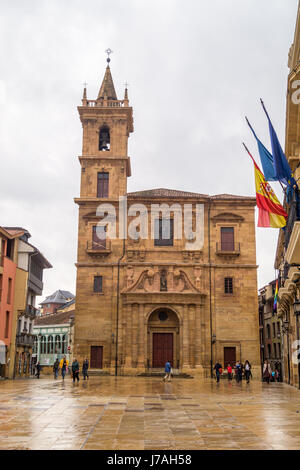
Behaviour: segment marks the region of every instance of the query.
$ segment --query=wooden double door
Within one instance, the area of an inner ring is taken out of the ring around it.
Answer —
[[[230,363],[231,367],[234,367],[236,363],[236,347],[224,347],[224,370]]]
[[[91,368],[102,369],[103,367],[103,346],[91,346],[90,369]]]
[[[166,362],[169,361],[173,366],[173,333],[153,333],[152,338],[153,336],[153,347],[152,368],[160,368],[164,367]]]

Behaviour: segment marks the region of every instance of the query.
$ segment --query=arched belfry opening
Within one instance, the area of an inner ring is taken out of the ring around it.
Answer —
[[[179,368],[180,366],[179,362],[180,352],[180,323],[177,314],[169,308],[162,307],[153,311],[149,317],[147,326],[148,334],[148,351],[147,355],[148,363],[150,368],[163,368],[166,362],[170,361],[173,368]]]
[[[99,133],[99,150],[102,151],[109,151],[110,149],[110,131],[108,127],[108,126],[105,125],[101,127]]]

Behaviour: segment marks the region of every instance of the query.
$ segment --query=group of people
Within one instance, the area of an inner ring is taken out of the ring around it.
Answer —
[[[271,365],[267,359],[264,361],[263,368],[263,380],[269,384],[270,382],[271,381],[276,382],[274,381],[279,382],[281,378],[280,377],[280,373],[277,368],[273,372]]]
[[[241,382],[243,378],[243,372],[247,383],[249,383],[252,376],[251,371],[251,365],[250,363],[247,359],[243,365],[241,361],[237,361],[234,367],[235,374],[235,378],[237,382]],[[216,376],[216,378],[217,384],[220,380],[220,377],[223,372],[222,366],[219,360],[215,365],[214,368]],[[233,376],[233,369],[230,363],[227,366],[227,374],[228,380],[232,380]]]
[[[69,363],[68,359],[64,356],[59,362],[58,357],[54,363],[53,368],[54,378],[57,379],[59,373],[59,369],[61,370],[61,374],[63,381],[65,377],[65,376],[69,371]],[[71,367],[73,382],[75,382],[75,378],[79,383],[79,374],[80,368],[79,363],[75,357],[74,359],[71,366]],[[84,380],[88,379],[90,377],[88,376],[89,362],[87,358],[83,361],[82,370],[82,372]]]

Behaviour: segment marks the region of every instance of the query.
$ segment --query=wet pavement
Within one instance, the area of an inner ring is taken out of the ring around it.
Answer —
[[[48,378],[8,381],[0,381],[0,449],[97,449],[114,450],[197,449],[300,449],[300,391],[285,384],[278,383],[267,384],[256,381],[246,384],[229,383],[224,380],[218,384],[209,379],[175,379],[169,384],[156,377],[91,377],[86,383],[82,380],[74,385],[68,377],[64,384],[60,378],[56,381]]]

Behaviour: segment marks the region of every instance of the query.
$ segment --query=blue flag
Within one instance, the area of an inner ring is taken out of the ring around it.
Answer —
[[[273,156],[271,154],[262,143],[258,138],[255,132],[246,117],[247,124],[248,124],[257,142],[263,171],[266,181],[276,181],[278,180],[275,169]]]
[[[297,185],[295,179],[293,178],[291,170],[286,157],[282,149],[281,145],[279,141],[268,114],[265,108],[263,101],[261,99],[261,103],[266,114],[268,119],[269,125],[269,129],[274,163],[276,178],[284,184],[288,186],[290,191],[294,185],[298,186]]]

